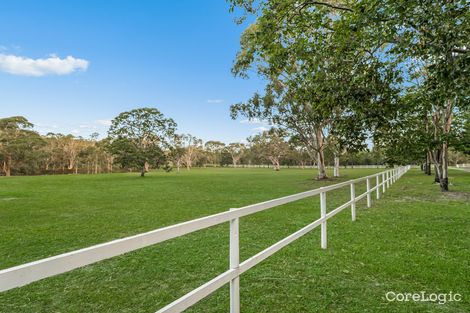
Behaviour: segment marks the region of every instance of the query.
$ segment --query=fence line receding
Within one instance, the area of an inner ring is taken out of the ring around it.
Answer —
[[[226,284],[230,283],[230,313],[240,313],[240,295],[239,276],[243,273],[289,244],[317,227],[321,225],[321,248],[327,249],[327,220],[346,208],[350,206],[352,222],[356,220],[356,201],[367,198],[367,207],[371,207],[372,193],[376,191],[376,199],[380,199],[381,194],[410,169],[410,165],[392,169],[371,175],[320,188],[287,196],[204,217],[105,243],[24,264],[6,269],[0,271],[0,292],[26,285],[33,282],[126,253],[132,251],[226,222],[230,223],[230,234],[229,269],[218,276],[157,311],[160,312],[180,312],[188,308]],[[239,218],[315,195],[320,195],[320,209],[321,217],[269,247],[240,263],[239,258]],[[327,192],[350,185],[351,200],[328,212],[326,210]],[[356,184],[366,180],[366,192],[356,196],[355,191]],[[375,178],[375,186],[371,188],[371,182]]]

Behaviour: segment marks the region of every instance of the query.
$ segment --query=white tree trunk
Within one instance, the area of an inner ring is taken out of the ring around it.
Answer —
[[[318,153],[317,151],[318,175],[318,179],[324,179],[328,178],[326,172],[325,162],[324,155],[324,141],[322,129],[320,127],[316,129],[316,137],[317,145]]]
[[[336,156],[334,158],[334,177],[340,177],[339,171],[340,165],[339,158],[340,157]]]

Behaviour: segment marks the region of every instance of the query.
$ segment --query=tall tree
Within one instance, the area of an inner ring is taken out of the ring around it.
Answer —
[[[350,25],[350,10],[341,10],[328,3],[308,1],[275,0],[261,2],[261,9],[256,22],[248,27],[241,37],[241,46],[233,70],[234,74],[246,77],[248,72],[254,68],[267,82],[264,94],[255,94],[250,100],[232,106],[232,118],[243,115],[251,119],[255,118],[268,119],[274,124],[287,130],[300,139],[312,154],[316,155],[319,179],[326,178],[324,151],[328,143],[327,136],[333,133],[354,143],[360,140],[363,145],[367,127],[372,128],[383,116],[382,112],[385,102],[391,102],[396,92],[393,86],[395,64],[381,58],[368,48],[363,39],[363,33]],[[253,1],[233,1],[239,5],[250,6]]]
[[[200,156],[202,151],[202,140],[197,138],[196,137],[189,134],[185,134],[181,136],[181,140],[184,151],[184,153],[182,157],[182,159],[188,171],[189,170],[190,170],[193,165],[197,160]]]
[[[225,147],[225,145],[223,142],[211,140],[212,141],[207,141],[204,145],[204,149],[208,154],[208,158],[212,164],[215,164],[220,165],[221,163],[222,154]]]
[[[174,135],[177,125],[173,119],[165,117],[158,109],[152,108],[141,108],[121,113],[113,119],[108,134],[110,141],[109,149],[116,157],[117,162],[126,167],[135,167],[140,168],[142,177],[144,176],[148,166],[153,166],[158,167],[166,161],[166,156],[164,150],[168,148],[171,139]]]
[[[171,142],[169,148],[167,152],[167,156],[171,162],[173,166],[176,166],[178,174],[180,171],[180,169],[183,164],[183,162],[184,156],[186,151],[184,146],[183,135],[177,134],[176,134],[171,138]]]
[[[13,116],[15,117],[4,118],[0,119],[0,160],[2,163],[2,170],[5,176],[11,176],[12,170],[15,166],[19,166],[21,162],[30,161],[35,157],[34,153],[37,152],[44,142],[37,132],[30,130],[34,126],[27,119],[21,116]]]
[[[290,158],[292,158],[296,163],[298,165],[302,168],[305,168],[306,165],[310,163],[310,164],[314,162],[312,158],[304,144],[295,137],[291,137],[288,142],[290,147],[289,150]]]
[[[285,139],[285,133],[281,130],[276,128],[272,128],[268,131],[265,131],[260,134],[248,138],[248,142],[250,143],[250,149],[258,155],[271,162],[275,171],[279,171],[280,169],[281,158],[285,157],[289,152],[289,146]]]
[[[371,0],[362,2],[360,6],[367,14],[360,15],[356,13],[356,20],[368,25],[371,32],[381,37],[383,42],[388,42],[388,49],[383,54],[392,55],[402,60],[403,65],[407,70],[409,81],[413,84],[409,91],[416,94],[419,101],[418,111],[423,112],[424,127],[430,126],[426,131],[432,135],[429,139],[428,154],[435,165],[437,180],[440,184],[441,191],[449,190],[448,173],[448,150],[452,143],[451,138],[457,115],[468,110],[470,101],[469,97],[470,85],[468,78],[470,74],[470,52],[468,41],[470,34],[470,25],[469,16],[470,6],[468,1],[455,1],[439,0],[435,1],[401,0],[396,1],[384,0],[377,3]]]
[[[243,156],[245,154],[246,148],[245,144],[241,143],[231,143],[226,146],[226,150],[229,154],[230,155],[232,160],[232,164],[235,166],[238,164],[240,160]]]

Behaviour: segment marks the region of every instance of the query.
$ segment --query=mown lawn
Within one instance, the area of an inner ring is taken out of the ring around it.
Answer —
[[[442,194],[430,179],[417,170],[411,170],[388,190],[380,201],[373,200],[372,209],[365,209],[365,199],[359,204],[357,222],[350,222],[350,210],[345,210],[328,222],[328,250],[320,250],[319,228],[314,230],[246,273],[241,278],[241,312],[470,312],[470,174],[463,171],[451,171],[452,193]],[[342,170],[343,177],[325,182],[313,181],[314,171],[287,169],[276,172],[266,169],[195,169],[190,172],[172,173],[153,173],[142,179],[136,174],[82,175],[0,178],[0,269],[229,209],[367,175],[377,171],[364,169]],[[201,231],[0,294],[0,312],[153,312],[226,270],[228,266],[228,224]],[[241,261],[249,257],[319,217],[319,198],[314,197],[240,219]],[[443,304],[418,302],[387,302],[384,296],[387,291],[403,292],[460,293],[463,301]],[[193,312],[228,312],[228,287],[221,289],[189,310]],[[349,199],[349,187],[327,194],[329,211]],[[360,194],[366,188],[362,184],[355,193]]]

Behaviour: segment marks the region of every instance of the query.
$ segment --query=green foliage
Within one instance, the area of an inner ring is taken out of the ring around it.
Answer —
[[[169,147],[169,143],[174,135],[177,124],[170,118],[165,118],[161,112],[154,108],[143,108],[121,113],[113,119],[108,134],[110,140],[109,149],[116,157],[116,161],[124,167],[136,167],[142,169],[141,175],[144,176],[146,164],[157,167],[165,164],[166,160],[164,149]]]
[[[5,118],[0,119],[0,161],[2,164],[3,175],[10,176],[13,169],[13,174],[35,174],[39,167],[39,162],[41,154],[39,148],[43,146],[44,142],[38,133],[31,130],[32,124],[25,118],[21,116],[17,116],[13,117]]]
[[[469,1],[374,0],[341,2],[280,0],[264,1],[230,1],[232,6],[242,8],[245,15],[255,14],[258,20],[242,34],[241,47],[234,68],[234,73],[246,77],[251,66],[268,81],[264,95],[256,94],[250,101],[232,106],[232,117],[242,114],[250,118],[259,117],[270,119],[298,135],[316,134],[312,128],[327,128],[326,132],[338,150],[347,149],[359,150],[364,147],[364,140],[369,135],[388,154],[388,163],[402,163],[420,159],[430,151],[436,166],[443,169],[440,177],[442,190],[448,190],[447,167],[449,145],[465,150],[465,132],[456,131],[460,114],[468,110],[470,86],[470,53],[468,40],[470,36]],[[306,143],[313,142],[312,138],[302,138]]]
[[[387,120],[391,105],[395,104],[401,76],[396,62],[390,58],[384,59],[370,46],[373,42],[366,26],[357,24],[354,10],[342,6],[319,2],[302,2],[287,0],[261,2],[258,19],[244,31],[240,41],[240,48],[233,70],[235,75],[247,77],[249,71],[253,69],[267,81],[264,94],[257,93],[248,101],[231,106],[232,119],[240,115],[253,119],[257,118],[267,120],[289,132],[304,144],[312,156],[319,154],[318,162],[323,162],[321,155],[324,148],[330,144],[338,145],[338,150],[346,149],[357,150],[364,149],[367,136]],[[246,1],[243,6],[250,6],[254,3]]]
[[[270,161],[274,167],[275,170],[280,170],[281,158],[287,156],[289,151],[289,146],[285,139],[285,133],[281,130],[276,128],[272,128],[268,131],[265,131],[260,134],[252,136],[248,140],[250,147],[251,152],[263,159]]]
[[[460,115],[459,117],[457,129],[456,133],[457,133],[453,139],[453,145],[457,151],[459,151],[467,155],[470,155],[470,109],[467,112]]]

